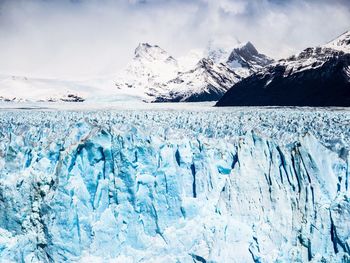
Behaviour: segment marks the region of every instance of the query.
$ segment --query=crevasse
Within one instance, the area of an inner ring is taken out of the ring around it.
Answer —
[[[342,113],[263,110],[259,112],[213,112],[135,112],[131,111],[117,112],[1,112],[0,145],[0,262],[309,262],[350,262],[349,156],[347,138],[341,138],[340,134],[347,135],[343,124],[349,122],[347,114]],[[336,136],[332,139],[324,127],[326,120]]]

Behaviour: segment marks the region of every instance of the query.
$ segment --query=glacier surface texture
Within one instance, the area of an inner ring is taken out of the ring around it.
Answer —
[[[349,115],[346,111],[257,109],[251,108],[246,110],[172,111],[93,111],[0,111],[0,262],[246,262],[350,262],[350,226],[349,177],[350,173],[349,140]]]

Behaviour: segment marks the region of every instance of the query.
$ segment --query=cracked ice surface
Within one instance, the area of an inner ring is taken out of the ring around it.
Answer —
[[[178,110],[160,111],[129,110],[119,111],[0,111],[0,262],[308,262],[350,262],[349,154],[349,113],[345,111],[263,109],[248,108],[199,111]]]

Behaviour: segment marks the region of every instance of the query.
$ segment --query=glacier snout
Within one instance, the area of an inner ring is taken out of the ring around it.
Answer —
[[[0,258],[5,262],[232,262],[350,262],[350,250],[349,157],[326,148],[312,134],[307,134],[295,142],[286,144],[281,141],[270,139],[255,132],[249,132],[239,136],[207,136],[201,132],[194,136],[180,129],[176,131],[168,128],[153,126],[151,130],[139,119],[127,122],[126,117],[120,116],[116,119],[108,118],[103,121],[82,119],[77,123],[65,116],[66,124],[62,124],[62,120],[50,125],[7,122],[0,129]],[[146,117],[151,120],[155,117],[150,114]]]

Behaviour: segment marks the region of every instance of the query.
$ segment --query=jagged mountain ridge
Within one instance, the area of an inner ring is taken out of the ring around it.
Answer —
[[[325,106],[350,106],[350,32],[346,32],[334,40],[325,45],[306,49],[297,55],[279,61],[252,75],[233,86],[218,102],[216,106]]]
[[[326,47],[342,51],[346,53],[350,53],[350,31],[347,31],[325,45],[325,47]]]
[[[217,64],[213,62],[213,60],[204,58],[199,61],[194,69],[186,72],[179,73],[177,77],[167,82],[165,86],[168,89],[164,92],[156,97],[155,102],[159,102],[172,101],[172,102],[181,101],[193,102],[200,101],[211,101],[218,100],[222,95],[225,92],[231,87],[232,83],[239,81],[242,77],[236,73],[226,65],[221,63]]]
[[[264,67],[272,63],[273,59],[270,58],[263,54],[259,53],[251,42],[247,42],[247,43],[238,47],[234,48],[229,57],[227,61],[230,64],[238,63],[239,64],[243,67],[254,70]]]
[[[208,50],[192,51],[186,56],[176,59],[159,46],[141,42],[134,51],[134,57],[126,67],[115,75],[96,79],[90,79],[82,81],[68,81],[56,79],[41,79],[23,76],[1,76],[0,101],[47,101],[51,102],[62,101],[80,102],[85,100],[90,101],[111,101],[142,100],[146,102],[209,101],[217,100],[234,84],[248,75],[260,69],[262,57],[265,63],[271,60],[258,53],[249,41],[236,47],[231,51],[213,46],[208,47]]]
[[[134,93],[145,94],[144,100],[150,102],[207,101],[218,100],[232,85],[248,75],[260,69],[262,64],[266,64],[274,61],[263,55],[258,53],[254,46],[249,42],[235,48],[225,60],[225,62],[221,62],[225,55],[224,51],[220,49],[215,52],[211,50],[206,53],[206,57],[200,59],[191,70],[182,71],[189,66],[182,65],[170,55],[158,46],[153,46],[146,43],[139,45],[135,52],[135,57],[125,70],[121,72],[116,85],[120,90],[133,91],[129,88],[140,89]]]

